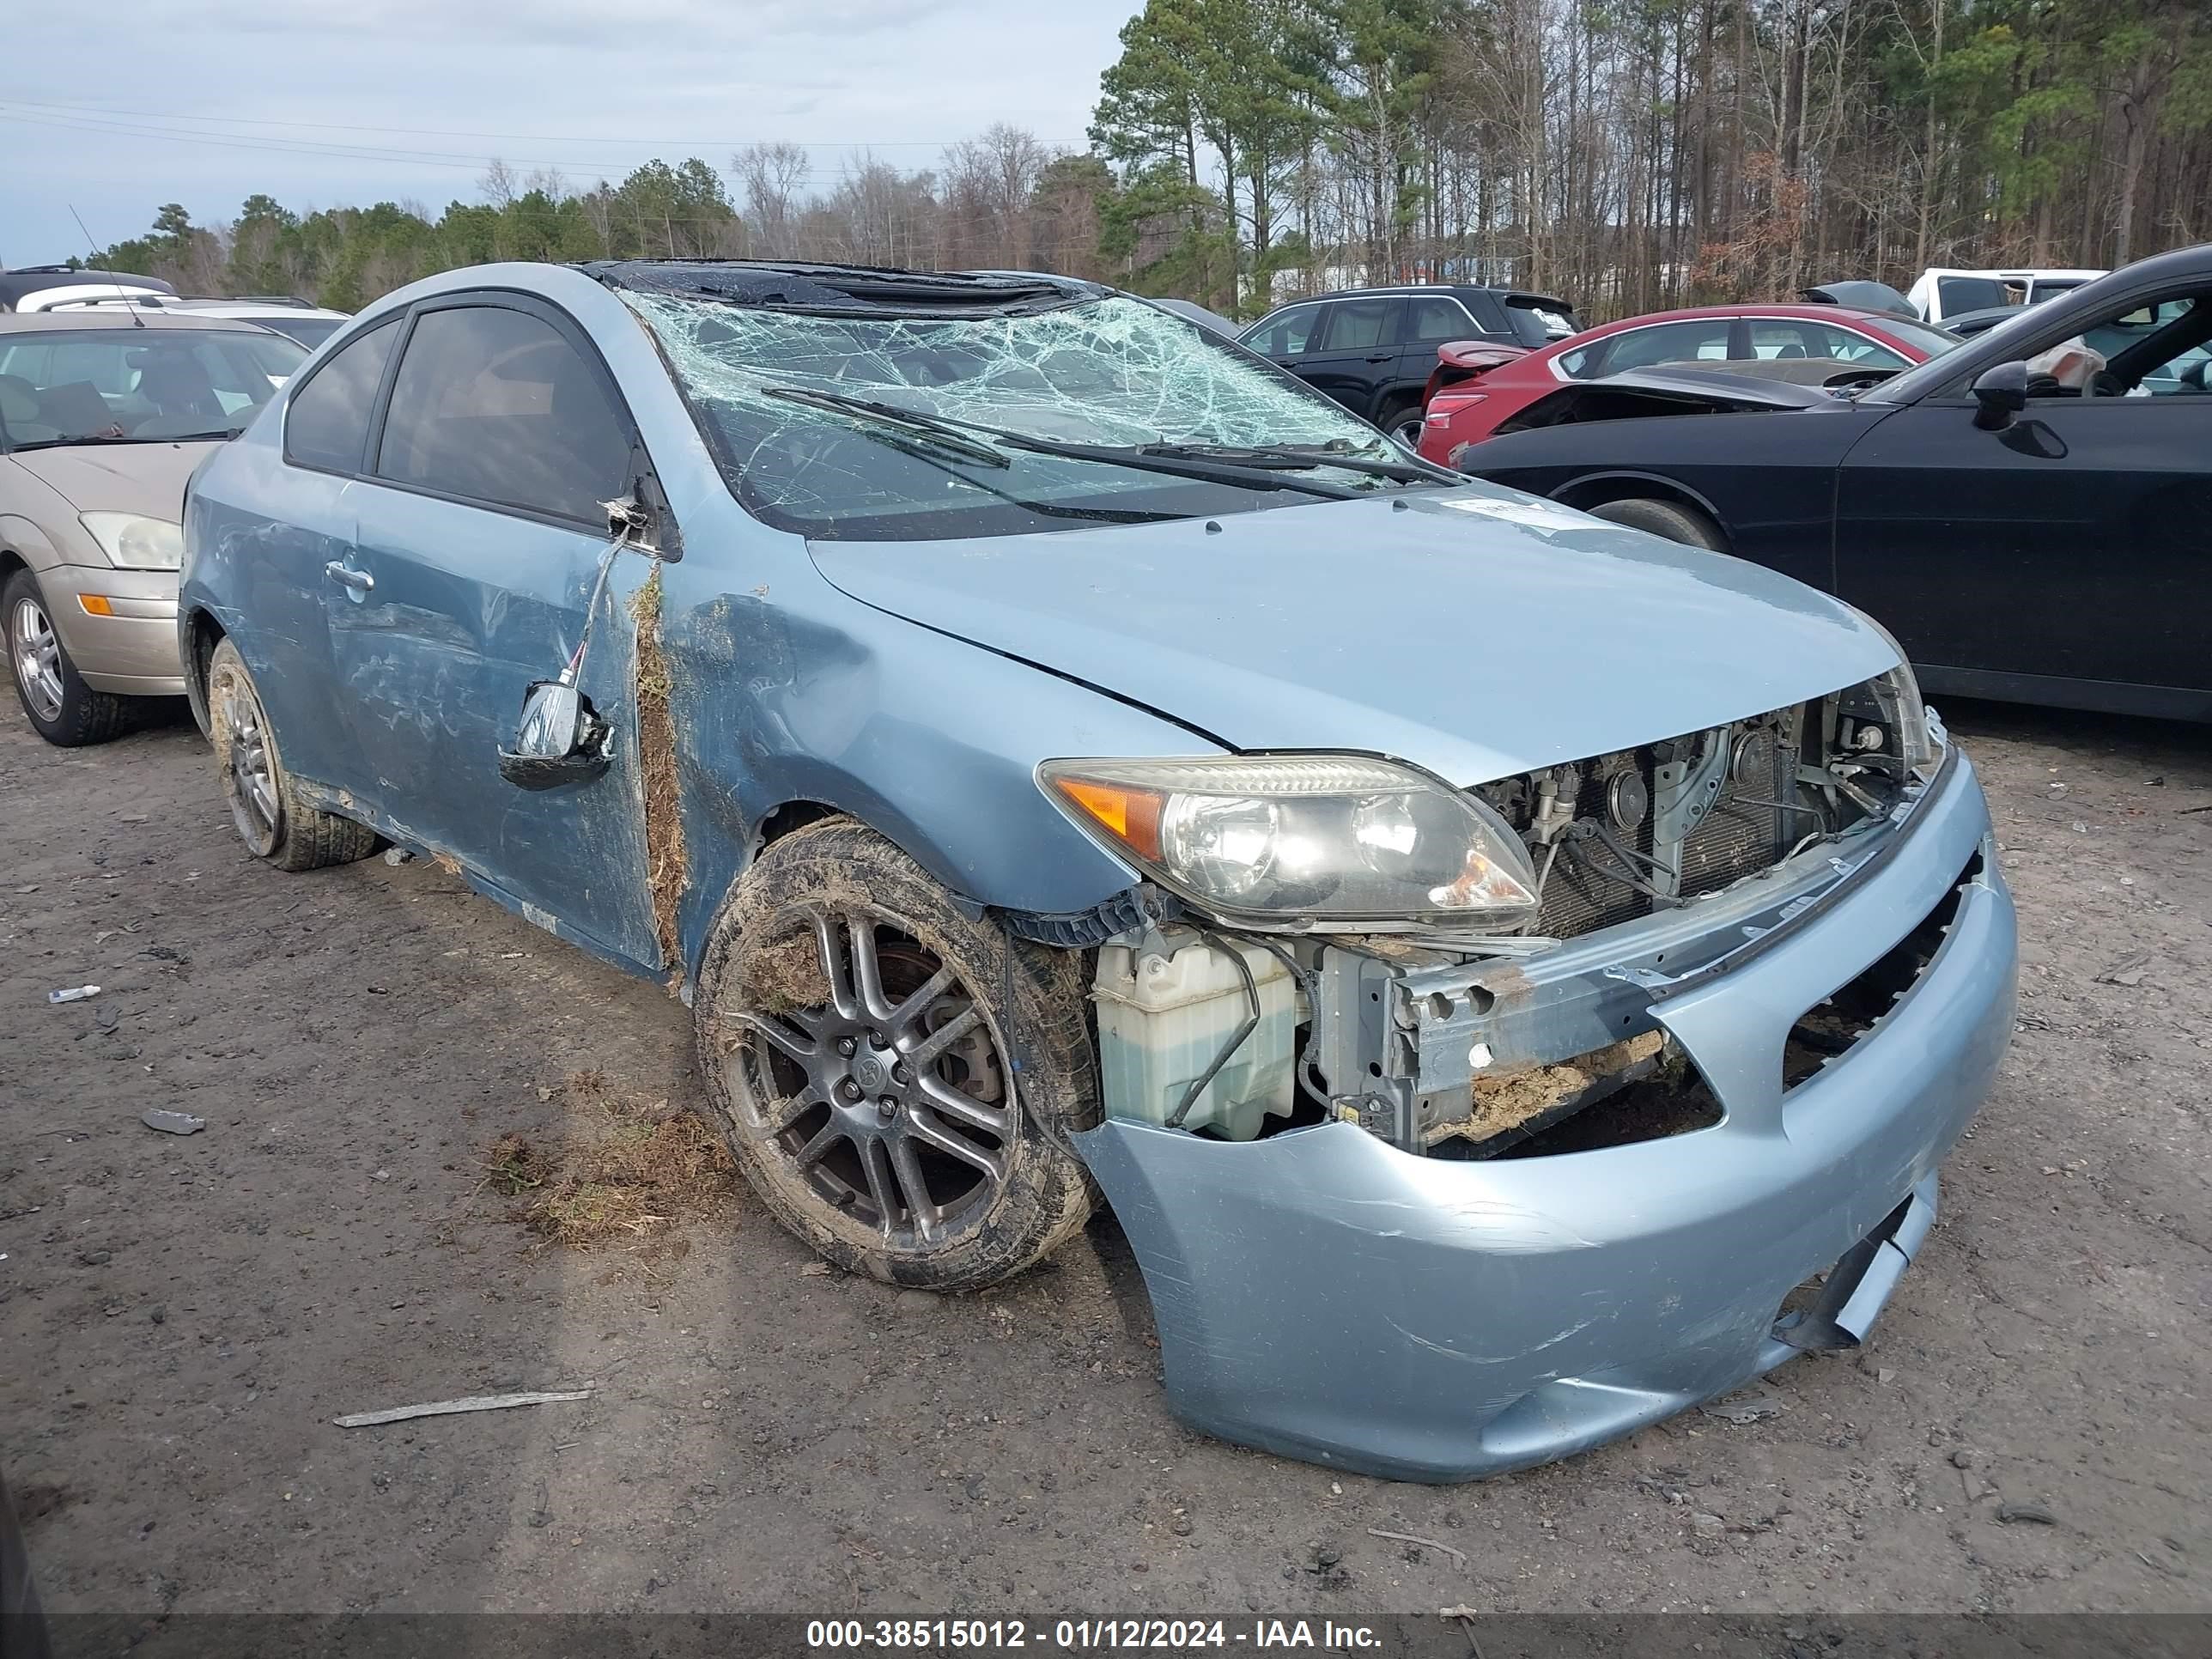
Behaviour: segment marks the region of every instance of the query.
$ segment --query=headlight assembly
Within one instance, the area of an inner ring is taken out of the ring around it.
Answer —
[[[180,568],[183,550],[181,526],[175,522],[127,513],[94,512],[80,514],[81,520],[113,564],[128,569],[175,570]]]
[[[1353,756],[1291,755],[1164,759],[1055,760],[1039,767],[1041,784],[1077,824],[1162,884],[1206,911],[1264,927],[1445,921],[1504,930],[1532,921],[1536,907],[1534,875],[1522,842],[1486,805],[1407,766]]]
[[[1896,666],[1868,684],[1898,737],[1899,756],[1906,769],[1924,778],[1931,776],[1943,753],[1920,692],[1916,675],[1900,643],[1879,623],[1862,611],[1857,615],[1890,645],[1899,659]]]

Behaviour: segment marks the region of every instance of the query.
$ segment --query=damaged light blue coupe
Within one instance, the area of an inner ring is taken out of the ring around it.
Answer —
[[[462,270],[392,294],[325,345],[191,489],[179,619],[188,679],[236,826],[255,854],[287,871],[358,859],[385,841],[439,855],[485,896],[689,1000],[709,1107],[765,1205],[841,1268],[945,1291],[1004,1280],[1072,1237],[1103,1193],[1143,1267],[1175,1410],[1224,1438],[1388,1477],[1458,1480],[1601,1443],[1811,1351],[1860,1342],[1932,1224],[1940,1163],[1988,1091],[2013,1023],[2015,927],[1978,781],[1878,624],[1781,576],[1431,469],[1261,359],[1139,299],[1073,280],[732,262]]]

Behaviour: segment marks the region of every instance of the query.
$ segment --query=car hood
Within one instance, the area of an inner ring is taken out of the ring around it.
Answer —
[[[1235,750],[1346,750],[1391,755],[1463,786],[1711,727],[1864,681],[1893,666],[1897,655],[1878,630],[1841,604],[1767,569],[1612,526],[1519,492],[1477,483],[1460,489],[1251,512],[1222,518],[971,540],[813,543],[812,556],[827,580],[866,604],[1139,703]]]
[[[219,441],[189,442],[71,446],[16,452],[10,459],[57,492],[79,512],[129,512],[173,521],[180,520],[185,483],[203,459],[221,447]]]

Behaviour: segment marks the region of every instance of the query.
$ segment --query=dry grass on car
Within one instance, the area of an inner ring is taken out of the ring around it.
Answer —
[[[648,882],[658,937],[672,994],[681,988],[684,961],[677,918],[686,880],[687,856],[682,826],[672,699],[675,685],[661,644],[661,566],[655,562],[646,582],[632,595],[629,608],[635,629],[636,685],[639,757],[644,799]]]
[[[568,1119],[556,1142],[541,1146],[517,1133],[503,1134],[486,1150],[483,1187],[508,1201],[507,1215],[550,1243],[583,1250],[629,1248],[665,1251],[688,1221],[729,1222],[739,1184],[736,1167],[721,1138],[696,1115],[677,1105],[619,1091],[595,1070],[573,1073],[556,1091]]]

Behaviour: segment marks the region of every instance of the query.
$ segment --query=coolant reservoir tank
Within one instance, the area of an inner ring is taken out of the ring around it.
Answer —
[[[1100,949],[1094,985],[1105,1110],[1111,1116],[1163,1126],[1251,1012],[1251,998],[1230,948],[1236,949],[1249,969],[1259,1001],[1259,1024],[1199,1096],[1180,1127],[1240,1141],[1255,1138],[1267,1115],[1288,1116],[1295,1103],[1293,1049],[1297,1014],[1296,982],[1282,960],[1261,946],[1231,940],[1219,946],[1192,936],[1176,936],[1171,953],[1155,954],[1111,945]]]

